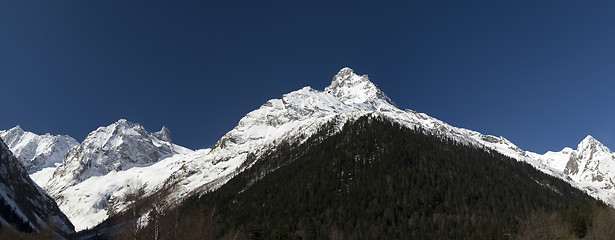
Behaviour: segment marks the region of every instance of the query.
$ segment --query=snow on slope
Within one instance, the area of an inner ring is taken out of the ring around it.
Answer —
[[[171,143],[170,131],[165,127],[160,131],[155,133],[148,133],[141,125],[122,119],[106,127],[100,127],[89,134],[83,142],[70,150],[66,155],[62,163],[52,172],[48,168],[31,175],[53,197],[61,209],[73,223],[78,230],[92,227],[108,218],[108,205],[121,211],[125,206],[122,197],[126,192],[126,187],[133,181],[138,181],[149,186],[146,190],[159,189],[158,185],[187,160],[192,159],[193,151]],[[209,151],[200,149],[197,154]]]
[[[81,230],[95,226],[106,219],[109,213],[108,210],[112,208],[116,212],[122,212],[126,207],[126,203],[123,199],[126,194],[130,189],[130,185],[144,185],[146,194],[150,194],[159,189],[161,184],[174,172],[178,170],[184,163],[197,160],[201,156],[207,153],[210,149],[203,149],[192,153],[171,155],[164,156],[160,161],[144,165],[131,167],[124,170],[112,171],[104,175],[93,176],[77,184],[71,186],[62,191],[59,199],[56,200],[60,206],[60,208],[71,220],[74,224],[76,230]]]
[[[164,155],[173,153],[171,145],[158,139],[144,129],[141,125],[122,119],[106,127],[100,127],[96,130],[90,133],[83,142],[70,150],[66,155],[62,163],[55,171],[49,183],[45,185],[46,190],[53,196],[62,191],[67,187],[76,184],[93,176],[101,176],[113,171],[118,171],[132,167],[156,162]]]
[[[91,133],[84,142],[69,152],[62,164],[53,174],[52,180],[45,186],[61,207],[74,222],[78,230],[91,227],[108,217],[108,207],[123,210],[126,204],[121,199],[132,179],[138,179],[147,184],[146,195],[153,194],[162,190],[171,191],[166,200],[169,205],[174,204],[188,196],[216,189],[242,170],[252,165],[254,160],[283,141],[300,144],[326,123],[334,121],[337,131],[348,121],[367,115],[385,117],[408,127],[420,127],[440,136],[451,138],[463,143],[497,151],[503,154],[528,163],[546,173],[560,178],[576,187],[584,189],[591,195],[613,205],[613,190],[594,183],[601,178],[612,182],[611,163],[601,163],[608,160],[606,151],[595,144],[585,144],[599,147],[578,147],[597,154],[574,153],[579,150],[565,149],[560,152],[549,152],[544,155],[523,151],[505,138],[482,134],[478,132],[451,126],[426,114],[400,109],[379,89],[369,79],[367,75],[359,76],[349,68],[344,68],[335,75],[330,85],[323,92],[308,87],[283,95],[281,99],[270,100],[241,119],[236,127],[223,136],[211,150],[192,151],[170,143],[170,132],[165,128],[151,135],[138,125],[122,120],[107,127],[102,127]],[[52,173],[40,171],[37,176],[41,181],[50,177]],[[597,157],[601,157],[600,163],[587,164]],[[601,170],[602,175],[591,175],[596,169]],[[573,155],[575,161],[570,160]]]
[[[12,153],[2,140],[0,140],[0,202],[3,210],[0,213],[0,217],[3,227],[14,228],[5,224],[10,223],[18,225],[23,221],[27,227],[37,231],[48,228],[53,228],[53,231],[57,231],[64,235],[74,233],[74,228],[70,221],[60,210],[52,198],[47,195],[40,187],[31,180],[22,164],[18,160]],[[17,216],[18,220],[12,216]]]
[[[236,127],[223,136],[210,152],[201,156],[199,161],[189,161],[166,181],[165,187],[173,192],[166,201],[176,202],[189,195],[213,190],[225,183],[234,175],[253,164],[251,161],[283,141],[294,143],[300,143],[316,132],[319,127],[330,121],[335,121],[338,129],[346,122],[364,115],[383,116],[408,127],[420,127],[440,136],[454,139],[462,143],[496,151],[520,161],[524,161],[544,172],[559,178],[578,188],[583,189],[591,195],[615,206],[611,189],[599,190],[597,185],[586,177],[569,178],[562,168],[564,155],[572,149],[564,149],[562,153],[548,153],[544,155],[524,151],[505,138],[482,134],[475,131],[451,126],[426,114],[397,108],[393,102],[368,79],[367,75],[360,76],[355,74],[351,68],[343,68],[333,79],[332,83],[323,92],[308,87],[283,95],[281,99],[269,100],[258,109],[249,113],[239,121]],[[615,175],[607,170],[612,165],[602,164],[593,164],[601,166],[611,177]]]
[[[63,135],[57,135],[53,136],[48,133],[44,135],[38,135],[31,132],[24,131],[19,125],[8,130],[0,130],[0,137],[7,144],[9,148],[25,167],[28,172],[32,173],[40,170],[44,168],[52,167],[55,168],[55,163],[61,163],[63,158],[70,149],[78,144],[78,142],[69,136]]]
[[[167,181],[167,187],[174,189],[168,201],[175,202],[190,194],[212,190],[223,184],[235,174],[248,166],[243,165],[249,157],[256,158],[282,141],[300,143],[316,132],[319,127],[330,121],[335,121],[340,128],[345,122],[366,115],[383,116],[410,127],[421,127],[443,136],[451,137],[460,141],[496,149],[516,158],[525,153],[505,139],[488,136],[472,131],[453,127],[428,115],[408,110],[404,111],[397,108],[389,98],[369,80],[367,75],[359,76],[349,68],[343,68],[333,79],[332,83],[323,92],[308,87],[286,94],[280,99],[269,100],[258,109],[249,113],[239,121],[236,127],[223,136],[216,144],[210,153],[203,156],[203,161],[190,161]]]
[[[538,161],[564,175],[566,179],[574,182],[591,195],[607,203],[612,206],[615,206],[615,153],[591,136],[588,136],[578,144],[576,151],[570,148],[565,148],[559,152],[548,152],[542,155],[536,154],[531,155]]]
[[[343,68],[334,78],[331,85],[321,92],[308,87],[286,94],[280,99],[273,99],[268,101],[258,109],[249,113],[239,121],[236,127],[223,136],[215,145],[211,151],[202,157],[203,161],[192,161],[187,163],[167,181],[167,187],[171,188],[173,193],[169,197],[168,202],[175,202],[191,194],[215,189],[226,182],[236,173],[249,166],[241,165],[249,158],[256,158],[282,141],[295,142],[300,143],[316,132],[323,124],[335,120],[341,127],[347,120],[376,112],[393,111],[404,112],[397,109],[389,98],[383,93],[366,76],[358,76],[349,68]]]

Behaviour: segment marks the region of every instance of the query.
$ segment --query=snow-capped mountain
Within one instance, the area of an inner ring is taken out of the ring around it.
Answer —
[[[165,188],[170,189],[169,202],[175,202],[191,194],[215,189],[226,182],[236,173],[250,166],[253,162],[245,160],[253,160],[284,141],[291,143],[300,144],[327,122],[335,121],[340,128],[346,121],[368,114],[381,114],[391,112],[402,115],[407,113],[396,108],[392,101],[370,81],[366,75],[362,76],[356,75],[351,68],[344,68],[334,77],[330,86],[323,91],[319,91],[308,87],[286,94],[280,99],[273,99],[268,101],[258,109],[249,113],[239,121],[236,127],[223,136],[214,146],[210,152],[202,156],[200,161],[189,161],[177,172],[168,179]]]
[[[109,126],[99,128],[88,135],[85,140],[67,153],[61,165],[56,169],[50,182],[45,186],[52,195],[63,190],[63,188],[73,185],[91,177],[104,175],[112,171],[120,171],[135,166],[153,163],[158,161],[162,156],[173,153],[171,143],[157,138],[155,135],[162,136],[168,133],[168,129],[164,128],[160,132],[153,134],[148,133],[141,125],[122,119]]]
[[[339,129],[346,122],[364,115],[384,117],[411,128],[419,127],[439,136],[450,138],[460,142],[496,151],[516,159],[527,162],[543,172],[560,178],[578,188],[584,189],[591,195],[615,206],[614,189],[597,189],[601,183],[596,181],[604,178],[603,182],[610,181],[615,175],[609,171],[611,165],[603,163],[594,163],[586,167],[573,167],[585,164],[596,157],[607,158],[610,152],[599,146],[585,150],[593,154],[573,154],[575,160],[569,164],[569,171],[557,168],[562,162],[552,160],[542,155],[522,150],[505,138],[482,134],[475,131],[451,126],[424,113],[418,113],[411,110],[401,110],[379,89],[369,79],[367,75],[359,76],[350,68],[343,68],[334,77],[330,85],[323,92],[308,87],[283,95],[281,99],[269,100],[258,109],[251,112],[241,119],[236,127],[223,136],[209,153],[203,153],[199,161],[189,161],[166,181],[165,188],[171,192],[167,199],[171,204],[191,194],[213,190],[225,183],[235,174],[250,166],[260,156],[281,142],[300,144],[326,123],[333,121]],[[601,169],[601,174],[596,175],[595,169]],[[578,174],[569,178],[567,174]],[[549,164],[550,160],[556,165]]]
[[[145,188],[145,195],[160,194],[168,206],[175,204],[189,196],[213,190],[221,186],[238,173],[251,166],[264,154],[274,149],[281,143],[301,144],[329,122],[334,124],[333,135],[347,122],[363,116],[383,117],[411,128],[418,127],[437,135],[455,140],[459,142],[492,150],[528,163],[546,173],[560,178],[574,186],[585,190],[591,195],[615,206],[615,198],[612,180],[615,176],[610,170],[613,163],[613,154],[604,146],[592,138],[584,140],[577,150],[567,148],[558,153],[550,152],[543,155],[522,150],[506,139],[452,126],[430,116],[410,110],[401,110],[365,75],[357,75],[351,68],[343,68],[334,77],[330,85],[321,91],[308,87],[283,95],[281,99],[272,99],[242,118],[237,126],[223,136],[211,149],[192,151],[171,143],[170,131],[165,127],[157,133],[148,133],[140,125],[123,120],[106,127],[101,127],[89,134],[85,140],[67,153],[62,163],[53,173],[33,175],[33,179],[44,187],[73,222],[78,230],[92,227],[105,219],[114,211],[122,211],[126,206],[123,197],[131,185],[139,185]]]
[[[612,206],[615,206],[615,153],[591,136],[588,136],[578,144],[576,151],[568,147],[558,152],[548,152],[542,155],[533,155],[538,161],[560,173],[576,183],[584,190],[594,197],[604,201]]]
[[[31,132],[25,131],[19,126],[16,126],[8,130],[0,130],[0,138],[7,144],[9,148],[24,166],[28,172],[32,173],[48,167],[55,167],[55,165],[61,163],[67,152],[73,147],[79,144],[77,141],[69,136],[63,135],[52,135],[48,133],[44,135],[38,135]]]
[[[74,232],[74,227],[68,219],[60,210],[52,198],[51,198],[36,184],[31,180],[22,164],[13,155],[9,149],[1,139],[0,142],[0,204],[2,208],[0,212],[0,226],[11,228],[16,227],[19,229],[27,231],[38,231],[46,229],[65,235],[70,234]]]
[[[379,89],[369,79],[367,75],[359,76],[349,68],[343,68],[334,77],[330,85],[322,92],[308,87],[283,95],[281,99],[269,100],[258,109],[251,112],[241,119],[236,127],[223,136],[208,154],[203,155],[201,161],[190,161],[168,180],[166,186],[172,193],[169,197],[169,202],[174,202],[190,194],[212,190],[223,184],[235,174],[249,166],[262,154],[273,148],[283,141],[296,144],[300,144],[326,123],[334,121],[339,128],[349,120],[366,115],[383,116],[410,127],[421,127],[443,136],[451,137],[461,141],[497,149],[506,153],[525,154],[506,139],[483,135],[477,132],[456,128],[424,114],[408,110],[401,110]]]
[[[208,154],[202,156],[202,161],[190,161],[169,179],[166,187],[173,189],[168,201],[173,202],[190,194],[212,190],[223,184],[235,174],[250,166],[253,160],[282,142],[300,144],[325,124],[334,121],[339,130],[347,121],[366,115],[385,117],[409,127],[420,127],[439,135],[455,139],[462,142],[495,149],[506,154],[521,158],[526,153],[504,138],[484,135],[474,131],[453,127],[441,121],[422,113],[400,109],[374,84],[370,81],[367,75],[359,76],[349,68],[343,68],[334,77],[330,85],[323,92],[308,87],[283,95],[281,99],[269,100],[258,109],[251,112],[241,119],[236,127],[223,136]]]
[[[185,158],[193,152],[186,148],[172,144],[170,131],[165,127],[160,131],[155,133],[148,133],[141,125],[122,119],[106,127],[100,127],[89,134],[83,142],[70,150],[66,155],[62,163],[57,168],[48,182],[41,178],[39,182],[44,188],[56,201],[62,210],[73,222],[77,230],[94,226],[108,217],[109,207],[123,209],[122,198],[130,184],[148,185],[154,187],[164,180],[183,160],[176,157],[176,155],[187,154]]]

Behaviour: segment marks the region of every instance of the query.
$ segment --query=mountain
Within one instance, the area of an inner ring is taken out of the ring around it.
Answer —
[[[158,139],[144,129],[141,125],[123,119],[107,127],[101,127],[89,134],[82,143],[67,153],[61,165],[56,169],[50,183],[46,186],[53,193],[60,191],[65,187],[73,185],[93,176],[97,176],[104,175],[112,171],[119,171],[137,165],[149,164],[157,161],[164,155],[172,153],[170,144]]]
[[[548,152],[542,155],[532,155],[541,163],[561,173],[576,183],[591,195],[615,207],[615,153],[591,136],[588,136],[578,144],[576,151],[570,148],[565,148],[558,152]]]
[[[249,113],[239,121],[236,127],[223,136],[214,146],[210,152],[202,156],[202,160],[189,162],[177,172],[173,174],[166,183],[165,191],[170,191],[168,202],[175,202],[192,194],[209,191],[222,185],[234,175],[251,166],[253,160],[283,142],[300,143],[312,135],[324,124],[334,119],[339,128],[348,120],[368,114],[376,114],[385,113],[405,115],[404,111],[397,109],[391,100],[370,81],[367,75],[360,76],[355,74],[351,68],[344,68],[335,75],[330,86],[323,91],[319,91],[308,87],[286,94],[280,99],[269,100],[258,109]]]
[[[55,165],[61,163],[63,158],[70,149],[78,144],[78,142],[69,136],[63,135],[54,135],[48,134],[42,135],[38,135],[31,132],[24,131],[20,126],[16,126],[8,130],[0,130],[0,138],[7,144],[9,148],[26,169],[30,173],[35,172],[48,167],[55,167]]]
[[[258,109],[249,113],[239,121],[236,127],[223,136],[208,154],[203,155],[201,161],[190,161],[170,178],[166,184],[166,190],[170,191],[169,201],[174,202],[193,193],[200,193],[212,190],[222,185],[234,175],[251,166],[253,160],[283,142],[295,143],[299,144],[312,135],[327,122],[334,121],[339,129],[349,120],[368,115],[385,117],[409,128],[421,127],[436,135],[453,139],[459,142],[497,151],[505,155],[530,164],[544,172],[562,179],[579,188],[583,188],[583,184],[576,181],[588,181],[586,180],[570,178],[561,170],[556,169],[544,162],[542,155],[524,151],[505,138],[482,134],[475,131],[454,127],[423,113],[418,113],[411,110],[400,110],[366,75],[358,76],[351,68],[343,68],[334,77],[330,85],[323,92],[308,87],[283,95],[281,99],[269,100]],[[606,191],[588,191],[591,195],[601,199],[608,199]]]
[[[218,189],[188,198],[176,208],[162,211],[146,207],[149,203],[139,204],[122,217],[114,217],[105,223],[116,229],[128,229],[124,231],[97,231],[104,236],[116,239],[131,237],[147,239],[165,238],[174,239],[540,239],[535,234],[548,234],[549,239],[575,239],[591,236],[586,239],[609,239],[598,236],[612,228],[607,224],[590,224],[597,219],[595,212],[608,212],[608,207],[565,182],[539,171],[528,164],[490,150],[433,135],[428,130],[420,128],[411,129],[381,116],[365,116],[349,121],[339,130],[334,120],[326,124],[301,144],[282,143],[255,160],[251,167],[236,175]],[[146,227],[137,229],[122,226],[136,213],[149,222]],[[542,220],[549,221],[547,226],[541,225]]]
[[[2,140],[0,140],[0,205],[2,208],[0,212],[0,230],[5,228],[23,232],[35,232],[50,231],[62,235],[66,235],[74,233],[74,228],[70,221],[60,210],[52,198],[47,195],[40,187],[31,180],[22,164],[12,153]]]
[[[263,104],[260,108],[249,113],[239,121],[236,127],[223,136],[209,152],[202,152],[190,157],[197,160],[189,160],[167,179],[159,192],[167,205],[173,205],[194,194],[199,195],[217,189],[238,174],[252,166],[262,155],[272,151],[281,144],[299,145],[327,124],[333,124],[331,135],[335,134],[348,122],[363,116],[383,117],[410,129],[421,128],[434,135],[464,144],[495,151],[518,160],[525,162],[546,173],[561,179],[578,188],[583,189],[591,195],[613,205],[612,190],[606,189],[586,188],[590,179],[569,177],[566,173],[546,163],[542,155],[522,150],[504,137],[493,136],[466,129],[454,127],[423,113],[418,113],[411,110],[401,110],[374,84],[370,81],[367,75],[357,75],[351,68],[343,68],[333,78],[332,83],[321,92],[308,87],[283,95],[281,99],[272,99]],[[275,166],[263,175],[275,170]],[[606,179],[611,177],[602,176]]]
[[[475,131],[451,126],[426,114],[408,110],[401,110],[365,75],[357,75],[351,68],[343,68],[333,78],[330,85],[321,91],[306,87],[268,101],[242,118],[237,125],[220,139],[211,150],[205,149],[193,152],[171,143],[170,132],[166,127],[155,133],[148,133],[140,125],[121,120],[107,127],[102,127],[93,132],[80,144],[67,153],[61,165],[42,184],[75,224],[78,230],[92,227],[108,217],[126,209],[129,204],[126,196],[132,188],[142,188],[145,197],[160,199],[158,204],[164,208],[172,208],[191,196],[198,196],[217,189],[242,172],[249,169],[263,157],[283,145],[299,146],[324,128],[332,129],[320,141],[337,134],[346,124],[362,117],[383,118],[409,129],[423,129],[428,133],[441,138],[450,139],[458,143],[498,152],[504,155],[529,164],[549,175],[559,178],[614,206],[613,190],[606,185],[615,175],[608,170],[607,153],[596,147],[600,154],[581,154],[580,150],[565,149],[559,153],[550,152],[543,155],[522,150],[503,137],[487,135]],[[255,181],[282,166],[273,164],[251,182]],[[568,171],[563,170],[574,155]],[[593,162],[590,167],[585,167],[588,162]],[[595,174],[596,168],[602,172]]]
[[[123,198],[130,185],[134,186],[138,185],[143,186],[148,185],[153,188],[165,179],[183,163],[185,159],[192,155],[192,150],[171,143],[171,132],[165,126],[161,131],[154,133],[147,132],[141,125],[122,119],[106,127],[100,127],[89,134],[82,143],[73,148],[67,153],[62,162],[53,173],[49,181],[42,184],[43,188],[55,199],[59,206],[74,224],[78,231],[95,225],[108,217],[111,211],[119,211],[125,207]]]

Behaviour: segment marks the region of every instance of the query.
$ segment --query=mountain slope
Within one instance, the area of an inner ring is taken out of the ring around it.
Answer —
[[[48,167],[55,167],[55,165],[61,163],[63,158],[70,149],[78,144],[78,142],[69,136],[63,135],[55,135],[55,136],[48,134],[42,135],[38,135],[31,132],[24,131],[20,126],[17,126],[8,130],[0,130],[0,138],[7,144],[9,148],[24,166],[28,172],[32,173]]]
[[[258,109],[251,112],[241,119],[236,127],[223,136],[214,146],[210,152],[202,157],[202,161],[192,161],[188,163],[179,171],[171,176],[167,182],[165,191],[171,191],[168,202],[175,202],[191,194],[212,190],[222,185],[235,174],[250,166],[248,159],[254,159],[270,149],[274,148],[281,142],[300,143],[316,132],[319,127],[335,118],[339,126],[343,125],[346,121],[367,114],[393,111],[399,114],[405,113],[396,108],[392,101],[369,80],[368,76],[358,76],[349,68],[345,68],[333,77],[332,84],[323,92],[307,87],[284,95],[281,99],[273,99],[268,101]]]
[[[615,153],[591,136],[587,136],[584,140],[579,143],[576,150],[570,148],[566,148],[559,152],[548,152],[542,155],[532,155],[540,162],[562,173],[568,178],[577,183],[586,191],[591,195],[596,197],[604,201],[610,205],[615,207]]]
[[[2,208],[0,219],[0,228],[13,228],[8,224],[14,224],[18,230],[27,232],[47,230],[56,231],[60,234],[65,235],[74,233],[74,227],[68,219],[60,210],[54,201],[39,187],[29,177],[25,169],[16,157],[15,158],[11,152],[2,140],[0,140],[0,205]]]
[[[564,213],[581,206],[600,206],[597,201],[563,181],[543,173],[529,165],[493,151],[466,145],[453,140],[431,135],[427,129],[410,129],[386,118],[365,116],[348,122],[342,129],[336,129],[336,122],[327,123],[301,145],[284,143],[257,159],[251,168],[247,169],[216,190],[188,200],[178,209],[170,210],[158,215],[150,215],[150,225],[138,233],[144,238],[152,238],[158,233],[170,234],[172,239],[222,239],[226,238],[241,239],[496,239],[510,239],[517,234],[522,223],[532,214],[544,211],[551,213]],[[265,174],[273,168],[278,169]],[[571,230],[570,235],[577,234]]]
[[[454,127],[423,113],[418,113],[411,110],[401,110],[380,90],[369,79],[367,75],[359,76],[349,68],[343,68],[334,77],[330,85],[322,92],[308,87],[283,95],[281,99],[269,100],[258,109],[249,113],[239,121],[236,127],[223,136],[215,145],[211,151],[199,157],[199,161],[189,161],[176,172],[168,178],[161,192],[169,193],[164,197],[167,204],[175,203],[193,194],[198,194],[217,189],[238,173],[250,168],[261,155],[274,149],[281,143],[300,144],[315,133],[328,122],[334,122],[335,134],[347,121],[356,119],[362,116],[377,116],[384,117],[409,128],[419,127],[434,135],[454,140],[460,143],[497,151],[509,157],[526,162],[545,173],[559,178],[578,188],[583,189],[593,196],[613,205],[615,201],[612,195],[613,190],[585,187],[594,185],[585,178],[569,178],[566,173],[544,162],[542,155],[524,151],[505,138],[482,134],[475,131]],[[615,174],[604,178],[612,179]]]
[[[43,183],[43,187],[55,200],[59,206],[75,225],[76,229],[80,230],[94,226],[105,219],[115,211],[121,211],[126,205],[124,197],[130,185],[149,185],[149,189],[154,189],[164,181],[171,173],[175,171],[193,155],[192,151],[172,143],[169,129],[165,127],[160,131],[155,133],[148,133],[141,125],[122,119],[106,127],[100,127],[89,134],[83,142],[69,151],[61,164],[54,172],[49,182]],[[201,150],[196,153],[201,153],[209,150]]]
[[[283,95],[281,99],[272,99],[242,118],[236,126],[219,140],[211,150],[191,152],[171,143],[168,129],[164,128],[156,133],[147,133],[140,125],[121,120],[107,127],[102,127],[91,133],[85,141],[68,153],[62,164],[53,174],[53,178],[45,187],[72,219],[78,219],[77,229],[90,227],[103,220],[110,214],[109,210],[120,211],[127,206],[122,197],[130,184],[127,178],[141,178],[141,184],[147,184],[145,195],[163,198],[161,205],[171,207],[193,195],[198,195],[217,189],[239,173],[251,168],[259,158],[277,148],[282,144],[300,145],[326,125],[332,123],[331,132],[324,138],[335,134],[348,122],[364,116],[387,118],[407,128],[420,128],[436,136],[453,140],[459,143],[496,151],[509,157],[526,162],[546,173],[559,178],[578,188],[583,189],[593,196],[615,205],[614,191],[606,186],[595,185],[601,177],[575,177],[561,169],[562,161],[551,160],[550,153],[543,155],[524,151],[506,139],[452,126],[422,113],[399,109],[366,75],[358,76],[351,68],[343,68],[333,78],[331,84],[322,91],[308,87]],[[610,171],[604,170],[600,175],[605,183],[615,177]],[[151,174],[153,169],[168,169],[159,175]],[[606,163],[595,166],[610,166]],[[598,155],[589,154],[591,159]],[[587,170],[587,176],[594,170]]]

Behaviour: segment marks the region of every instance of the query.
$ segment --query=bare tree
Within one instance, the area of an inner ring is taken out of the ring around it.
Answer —
[[[533,240],[548,240],[569,239],[570,237],[568,226],[560,215],[556,213],[549,213],[541,212],[533,214],[522,224],[518,235],[516,239],[521,240],[526,240],[524,239]]]
[[[615,210],[609,207],[599,208],[593,219],[593,223],[591,228],[586,239],[592,240],[613,239],[615,236],[615,228],[612,226],[615,221]]]
[[[143,196],[145,195],[145,189],[147,186],[147,184],[143,184],[142,181],[137,179],[132,181],[128,182],[127,187],[127,191],[124,196],[125,200],[128,204],[128,207],[132,213],[132,229],[134,240],[138,239],[139,221],[140,216],[141,218],[141,208]]]

